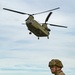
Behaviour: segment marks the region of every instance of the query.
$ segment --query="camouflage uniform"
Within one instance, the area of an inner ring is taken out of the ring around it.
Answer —
[[[63,67],[63,65],[61,61],[57,59],[53,59],[50,61],[48,66],[51,68],[52,66],[56,66],[62,69]],[[63,71],[61,70],[54,75],[65,75]]]
[[[62,70],[61,72],[59,72],[55,75],[65,75]]]

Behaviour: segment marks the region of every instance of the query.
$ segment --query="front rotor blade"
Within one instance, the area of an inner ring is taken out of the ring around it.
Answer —
[[[37,13],[31,15],[35,15],[44,13],[52,11],[59,9],[61,8],[59,7],[49,10]]]
[[[54,24],[50,24],[48,25],[59,27],[67,28],[67,26],[56,25]]]
[[[5,10],[9,11],[14,12],[25,15],[25,14],[28,15],[29,15],[29,14],[21,12],[14,10],[6,8],[2,8]]]
[[[45,23],[48,21],[50,16],[51,16],[52,12],[50,12],[47,17],[45,21]]]

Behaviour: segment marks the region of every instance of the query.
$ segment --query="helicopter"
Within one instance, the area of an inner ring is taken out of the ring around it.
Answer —
[[[49,10],[37,13],[33,14],[30,14],[18,11],[6,8],[3,8],[3,10],[5,10],[17,13],[24,15],[28,15],[28,18],[24,21],[27,23],[25,23],[29,31],[29,34],[33,34],[32,33],[38,37],[39,40],[39,37],[47,37],[49,40],[49,36],[51,29],[49,29],[47,25],[59,27],[67,28],[67,26],[58,25],[52,24],[47,23],[47,22],[52,14],[54,12],[51,12],[60,8],[61,7],[59,7]],[[41,24],[34,19],[34,15],[42,14],[43,13],[47,13],[45,12],[49,12],[49,13],[46,18],[44,23]]]

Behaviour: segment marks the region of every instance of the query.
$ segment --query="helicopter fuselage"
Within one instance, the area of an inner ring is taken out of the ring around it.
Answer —
[[[26,21],[26,25],[28,29],[31,33],[33,33],[38,37],[48,37],[49,36],[49,32],[45,27],[45,26],[40,24],[35,20],[32,18],[34,16],[30,17],[32,16],[29,16]]]

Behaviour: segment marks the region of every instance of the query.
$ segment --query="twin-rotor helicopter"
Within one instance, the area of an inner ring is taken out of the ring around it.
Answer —
[[[58,7],[50,10],[49,10],[37,13],[33,14],[30,14],[18,11],[6,8],[2,8],[5,10],[17,13],[24,15],[29,15],[29,17],[25,20],[27,28],[28,28],[29,32],[29,34],[33,34],[32,33],[38,37],[39,40],[39,37],[47,37],[49,40],[49,35],[51,30],[49,29],[47,25],[59,27],[67,28],[67,26],[64,26],[52,24],[47,23],[47,21],[48,21],[50,17],[53,12],[51,12],[60,8]],[[46,18],[44,23],[39,23],[34,19],[34,15],[42,14],[43,13],[47,13],[45,12],[49,12],[49,13]]]

